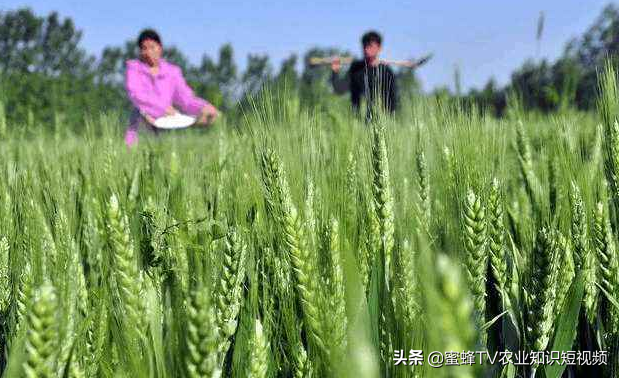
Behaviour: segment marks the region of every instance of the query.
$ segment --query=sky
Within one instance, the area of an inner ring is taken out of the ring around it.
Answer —
[[[248,54],[269,54],[275,72],[279,69],[281,61],[294,52],[301,57],[311,47],[339,47],[360,55],[360,36],[369,29],[377,29],[384,36],[382,57],[390,59],[408,59],[434,52],[434,59],[416,72],[425,92],[441,86],[453,88],[455,67],[459,68],[463,89],[480,88],[493,76],[499,84],[507,84],[511,72],[529,58],[554,60],[560,55],[569,40],[582,34],[596,19],[609,0],[514,0],[510,1],[484,0],[440,0],[420,1],[378,0],[335,1],[257,0],[247,1],[223,0],[174,2],[154,0],[146,2],[111,0],[88,2],[73,0],[1,0],[0,12],[28,6],[41,16],[55,10],[62,16],[71,17],[83,33],[82,46],[89,52],[98,56],[105,46],[116,45],[135,39],[142,28],[153,27],[160,32],[164,44],[176,45],[197,65],[204,53],[216,58],[219,46],[228,42],[232,43],[239,68],[245,67]],[[545,15],[544,35],[537,54],[536,30],[541,10]]]

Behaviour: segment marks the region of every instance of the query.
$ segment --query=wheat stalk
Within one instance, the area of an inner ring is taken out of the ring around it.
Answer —
[[[450,190],[454,189],[457,182],[456,177],[456,158],[451,150],[448,146],[444,146],[442,152],[442,157],[443,163],[446,167],[447,173],[447,184]]]

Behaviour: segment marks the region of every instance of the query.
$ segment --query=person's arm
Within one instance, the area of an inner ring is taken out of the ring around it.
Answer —
[[[167,110],[159,102],[155,94],[149,91],[141,85],[138,63],[133,61],[127,61],[126,65],[125,84],[125,88],[129,99],[135,107],[139,110],[142,115],[157,118],[165,114]]]
[[[194,115],[200,115],[204,108],[210,104],[209,102],[195,95],[193,91],[186,82],[179,68],[174,76],[176,80],[173,101],[173,103],[177,105],[183,113]]]

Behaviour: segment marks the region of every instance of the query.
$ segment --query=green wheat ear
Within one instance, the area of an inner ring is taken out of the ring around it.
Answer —
[[[517,151],[521,174],[523,179],[523,184],[529,198],[534,209],[538,209],[540,205],[539,195],[538,191],[539,185],[539,181],[534,171],[532,155],[528,139],[524,129],[524,125],[519,121],[516,128],[516,151]]]
[[[576,268],[582,270],[584,275],[585,289],[583,302],[588,321],[593,324],[596,316],[598,299],[597,276],[597,270],[598,266],[596,254],[590,249],[589,245],[588,226],[585,209],[580,190],[576,184],[572,182],[570,196],[572,204],[572,218],[571,227],[575,261]]]
[[[269,344],[260,321],[256,319],[250,343],[251,351],[247,378],[263,378],[267,376],[268,364]]]
[[[211,304],[208,290],[204,287],[199,287],[193,290],[187,306],[187,316],[186,341],[188,353],[185,359],[186,367],[189,378],[217,378],[221,376],[221,369],[218,362],[219,336],[219,332],[215,318],[214,309]]]
[[[557,234],[544,228],[539,231],[533,253],[533,260],[532,269],[528,292],[531,297],[530,307],[528,311],[527,333],[530,350],[537,351],[542,351],[546,350],[550,338],[553,325],[554,315],[553,311],[555,306],[557,274],[558,268],[558,259]]]
[[[564,303],[575,275],[575,266],[571,246],[564,234],[558,233],[558,257],[559,261],[558,263],[559,271],[557,279],[555,314],[560,314]]]
[[[100,297],[100,291],[98,296],[89,296],[90,303],[89,304],[90,313],[87,322],[85,339],[86,349],[86,362],[87,376],[96,376],[100,368],[99,364],[104,355],[109,330],[108,323],[109,313],[106,307],[106,301]]]
[[[419,199],[423,216],[426,223],[430,223],[431,209],[431,202],[430,193],[429,178],[428,169],[424,152],[421,149],[417,154],[416,160],[419,182],[418,180],[419,188]]]
[[[339,236],[339,225],[336,219],[331,219],[328,231],[328,243],[330,254],[330,270],[329,274],[327,302],[329,306],[328,311],[325,311],[325,316],[324,323],[327,328],[326,335],[329,339],[334,358],[340,358],[344,355],[347,345],[347,330],[348,322],[346,314],[345,285],[341,255],[341,250]]]
[[[11,292],[10,287],[9,255],[9,245],[8,240],[5,236],[0,239],[0,313],[4,319],[4,317],[8,311]],[[4,321],[0,321],[0,323],[4,323]]]
[[[359,182],[357,172],[357,161],[354,154],[351,152],[349,152],[346,168],[346,205],[345,209],[347,213],[346,215],[346,219],[351,222],[355,222],[358,212],[357,208],[358,194],[358,188]]]
[[[247,258],[247,246],[240,233],[240,232],[233,228],[226,235],[222,258],[222,267],[220,277],[218,277],[215,293],[215,302],[217,310],[216,315],[217,323],[223,338],[226,342],[221,345],[225,348],[219,352],[223,355],[226,354],[230,344],[228,339],[235,334],[238,323],[238,319],[243,291],[243,283],[245,276],[245,269]]]
[[[296,280],[295,284],[297,293],[303,309],[305,327],[313,342],[319,349],[327,353],[327,349],[322,332],[319,295],[316,279],[317,275],[316,261],[311,251],[308,247],[296,208],[289,201],[289,195],[287,190],[284,190],[286,201],[284,204],[284,230],[285,242],[289,252]]]
[[[601,286],[609,293],[616,293],[619,288],[619,266],[614,238],[611,229],[610,222],[603,202],[598,202],[594,213],[593,234],[593,242],[599,263],[599,269],[601,273]],[[619,333],[619,310],[612,304],[608,306],[607,323],[607,329],[614,334]]]
[[[71,361],[70,366],[69,364],[68,378],[85,378],[86,376],[84,369],[81,364],[76,361]]]
[[[269,174],[264,176],[270,177],[270,182],[267,186],[271,185],[274,187],[266,190],[267,198],[275,192],[281,201],[277,203],[276,220],[281,227],[281,241],[287,250],[294,271],[296,292],[301,304],[305,329],[313,345],[320,351],[328,355],[328,347],[325,343],[320,311],[322,304],[320,298],[319,291],[317,259],[313,249],[308,246],[308,238],[305,232],[302,220],[293,201],[285,174],[278,157],[273,151],[269,150],[263,154],[263,172]]]
[[[415,323],[420,315],[421,311],[419,302],[420,294],[418,291],[419,287],[417,276],[415,253],[412,249],[408,240],[404,240],[398,251],[397,259],[395,268],[396,282],[392,296],[394,300],[394,305],[405,324],[405,329],[410,330],[414,329]]]
[[[463,217],[464,239],[464,243],[466,254],[465,263],[467,270],[467,275],[470,288],[473,296],[475,312],[475,319],[477,328],[480,332],[480,345],[485,348],[486,342],[486,333],[480,331],[485,323],[486,299],[486,275],[488,256],[485,246],[486,240],[486,213],[479,196],[470,188],[465,201]]]
[[[107,225],[108,235],[112,249],[112,264],[115,277],[117,296],[120,303],[117,304],[122,314],[121,320],[126,331],[136,332],[139,339],[145,339],[143,318],[141,314],[141,300],[140,293],[142,280],[137,265],[137,259],[135,254],[133,242],[129,233],[129,223],[126,215],[122,212],[116,195],[112,195],[107,208]]]
[[[600,89],[597,103],[598,111],[602,118],[603,122],[604,148],[604,172],[608,183],[610,196],[609,200],[613,207],[615,212],[619,209],[619,108],[618,104],[619,98],[619,87],[617,84],[617,73],[614,65],[610,59],[605,62],[605,66],[598,78]]]
[[[316,245],[317,225],[315,200],[315,188],[312,179],[308,176],[305,180],[306,193],[305,194],[305,206],[304,211],[305,219],[305,227],[307,231],[309,246],[310,248],[314,248]]]
[[[372,137],[373,135],[372,150],[373,184],[372,188],[375,210],[380,228],[380,247],[383,251],[385,262],[385,276],[388,283],[391,279],[391,263],[394,244],[395,224],[395,220],[393,210],[393,205],[394,201],[390,181],[389,164],[388,160],[385,134],[386,132],[384,125],[375,124],[372,128]]]
[[[27,323],[26,350],[26,361],[23,366],[26,377],[33,378],[46,378],[56,377],[55,359],[58,345],[57,318],[58,303],[54,288],[49,283],[45,283],[44,285],[37,289],[32,305],[28,314]]]
[[[20,275],[19,279],[16,302],[16,321],[17,323],[13,336],[15,336],[21,327],[29,311],[29,307],[33,294],[33,278],[32,269],[29,262],[27,262]]]
[[[572,205],[572,221],[571,223],[572,239],[575,250],[576,264],[577,268],[583,268],[586,263],[585,261],[587,257],[588,247],[587,243],[588,239],[587,230],[587,223],[586,216],[580,190],[576,184],[572,181],[571,186],[570,198]]]
[[[277,155],[273,150],[268,149],[260,154],[260,169],[264,192],[266,212],[270,218],[276,220],[280,217],[282,196],[279,184],[280,178],[282,174],[281,169],[281,164]]]
[[[313,374],[313,371],[311,362],[308,358],[307,352],[301,343],[298,343],[293,354],[294,364],[294,371],[293,378],[312,378]]]
[[[434,304],[438,306],[437,311],[438,311],[442,341],[442,346],[445,351],[453,351],[468,350],[475,339],[474,316],[474,306],[466,289],[465,281],[461,277],[460,270],[445,254],[438,254],[436,257],[436,263],[435,270],[437,275],[438,289],[438,302]],[[471,367],[465,366],[457,366],[458,376],[468,378],[473,376]]]
[[[492,273],[497,283],[497,288],[502,298],[506,295],[507,279],[507,261],[504,242],[505,238],[505,229],[503,221],[503,209],[502,200],[498,181],[495,177],[492,182],[488,200],[488,246],[490,254],[490,258]]]

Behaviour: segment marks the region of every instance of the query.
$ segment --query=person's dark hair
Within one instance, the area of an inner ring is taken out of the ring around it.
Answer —
[[[145,29],[140,32],[137,42],[138,42],[138,47],[141,48],[142,44],[145,40],[152,40],[156,42],[160,45],[162,44],[161,41],[159,34],[154,30],[152,29]]]
[[[373,42],[375,42],[379,45],[382,45],[382,39],[381,35],[377,32],[372,30],[367,32],[363,35],[361,40],[363,48]]]

